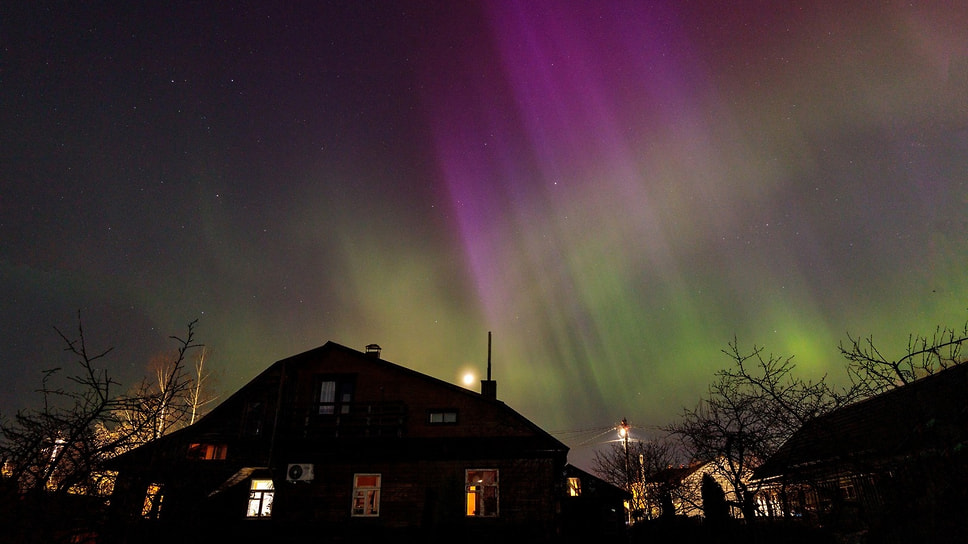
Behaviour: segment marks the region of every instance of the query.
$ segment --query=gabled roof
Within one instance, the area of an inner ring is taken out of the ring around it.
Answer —
[[[580,479],[581,483],[581,491],[583,495],[588,494],[595,495],[601,498],[614,498],[620,500],[628,500],[632,496],[630,492],[571,464],[567,464],[564,469],[565,477],[576,477]]]
[[[112,465],[126,462],[130,458],[140,458],[156,448],[185,436],[194,436],[215,424],[225,413],[237,411],[250,391],[263,387],[268,382],[275,380],[289,372],[297,371],[300,366],[315,364],[331,355],[336,354],[346,356],[355,364],[365,367],[377,368],[429,384],[436,388],[448,390],[453,394],[468,397],[472,402],[489,404],[522,427],[530,430],[535,440],[542,444],[542,448],[551,451],[567,452],[567,446],[501,401],[388,361],[376,355],[361,352],[330,341],[324,345],[286,358],[275,362],[223,401],[193,425],[176,431],[124,454],[111,461]]]
[[[671,466],[665,469],[658,471],[649,477],[648,480],[650,483],[671,484],[678,484],[682,482],[687,478],[702,468],[711,463],[711,461],[697,461],[685,466],[681,466],[677,467]]]
[[[756,472],[757,478],[769,478],[814,470],[851,469],[873,470],[899,458],[949,448],[962,448],[968,445],[968,364],[960,364],[884,393],[830,412],[805,424],[769,459]]]
[[[554,443],[554,449],[568,450],[567,446],[500,400],[486,396],[474,391],[391,362],[382,358],[378,355],[370,355],[334,342],[330,340],[322,346],[309,351],[286,358],[275,363],[266,370],[263,374],[271,373],[288,365],[297,365],[309,363],[318,360],[321,355],[327,351],[341,352],[357,360],[363,364],[390,370],[430,384],[437,388],[446,389],[454,393],[471,398],[478,402],[484,402],[493,404],[500,410],[529,428],[538,436]],[[258,378],[249,383],[257,382]]]

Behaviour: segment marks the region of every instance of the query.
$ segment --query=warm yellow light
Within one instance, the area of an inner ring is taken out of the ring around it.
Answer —
[[[470,372],[468,372],[463,375],[462,380],[463,384],[466,386],[470,386],[474,384],[475,379],[475,375]]]
[[[626,435],[626,429],[623,427],[619,427],[618,429],[618,433],[621,438],[624,438]]]

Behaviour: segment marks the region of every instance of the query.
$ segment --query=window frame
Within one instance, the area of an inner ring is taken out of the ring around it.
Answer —
[[[273,480],[268,478],[251,478],[249,494],[246,511],[246,519],[270,519],[272,515],[275,488]],[[268,485],[268,487],[259,487],[262,485]],[[257,507],[253,509],[253,504]]]
[[[262,399],[249,399],[245,404],[241,427],[242,435],[246,437],[257,437],[262,435],[264,429],[266,409],[266,402]]]
[[[459,413],[457,409],[434,409],[428,411],[427,423],[430,425],[456,425],[459,421]]]
[[[314,393],[314,407],[313,414],[319,417],[335,416],[349,414],[354,401],[356,385],[355,375],[339,374],[317,375],[315,382]],[[325,384],[332,384],[332,395],[324,400],[323,389]]]
[[[382,490],[382,473],[354,473],[353,480],[353,487],[351,509],[351,517],[380,517],[380,505]],[[361,478],[376,478],[376,485],[360,485]]]
[[[499,468],[476,468],[474,469],[465,469],[464,507],[466,518],[495,518],[500,516],[500,485]],[[471,479],[478,474],[493,474],[493,478],[487,479],[489,478]]]
[[[228,445],[224,443],[215,443],[200,442],[189,444],[186,456],[188,459],[198,461],[209,461],[226,460]]]
[[[577,477],[568,477],[566,482],[567,488],[568,496],[573,497],[577,497],[581,496],[582,492],[581,483],[581,478]]]
[[[164,484],[160,483],[152,482],[147,485],[143,504],[142,508],[141,517],[145,519],[159,519],[160,517],[164,501]]]

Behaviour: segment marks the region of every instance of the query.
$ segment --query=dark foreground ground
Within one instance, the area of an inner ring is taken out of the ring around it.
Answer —
[[[737,523],[729,523],[718,526],[705,525],[695,519],[679,518],[672,520],[657,520],[638,524],[629,530],[629,542],[636,544],[750,544],[780,543],[785,544],[840,544],[841,540],[831,532],[794,522],[774,522],[748,525]]]
[[[628,544],[856,544],[968,544],[968,537],[961,523],[929,525],[908,517],[870,529],[844,531],[812,526],[796,521],[781,521],[773,520],[747,524],[731,520],[722,526],[714,527],[704,525],[698,520],[681,518],[640,523],[630,529],[628,535]]]

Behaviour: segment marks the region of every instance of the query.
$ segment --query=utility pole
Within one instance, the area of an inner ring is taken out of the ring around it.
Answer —
[[[621,425],[620,434],[623,439],[625,459],[626,490],[631,493],[631,477],[628,445],[629,435],[628,431],[629,427],[627,419],[623,418]]]
[[[629,508],[627,514],[627,520],[631,523],[631,512],[634,498],[632,491],[628,443],[629,437],[629,425],[626,418],[623,418],[620,425],[619,432],[620,436],[623,440],[625,459],[626,491],[630,494]]]

